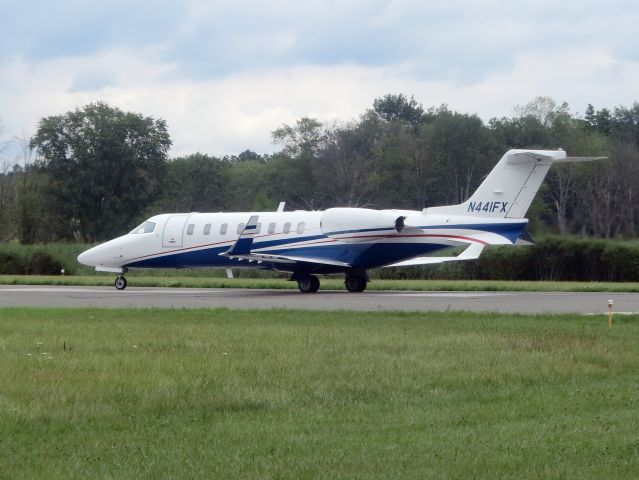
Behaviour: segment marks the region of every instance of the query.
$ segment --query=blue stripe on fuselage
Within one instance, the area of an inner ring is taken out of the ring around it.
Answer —
[[[410,226],[410,228],[416,228],[424,230],[435,229],[467,229],[500,234],[501,231],[507,231],[513,229],[523,229],[527,224],[527,222],[523,222],[519,223],[503,223],[481,224],[430,225],[418,226]],[[384,231],[393,232],[397,230],[393,227],[379,227],[375,228],[371,228],[336,231],[327,233],[328,236],[340,235],[352,233],[361,233],[377,231],[384,232]]]
[[[280,247],[268,251],[267,253],[319,259],[336,260],[350,264],[353,268],[364,269],[372,268],[414,257],[425,255],[450,246],[445,244],[418,242],[376,243],[372,242],[352,243],[330,243],[314,245],[294,245],[300,243],[318,240],[331,240],[327,235],[313,235],[311,236],[259,241],[255,239],[253,245],[255,251],[271,247]],[[157,253],[157,256],[128,263],[126,267],[163,268],[214,267],[228,267],[247,266],[249,262],[220,256],[219,254],[228,250],[229,244],[206,248],[193,247],[168,254]],[[416,227],[424,230],[441,229],[453,230],[458,229],[468,229],[499,234],[514,243],[527,223],[523,223],[426,226]],[[376,231],[395,230],[378,228],[353,230],[333,233],[362,233]]]
[[[294,247],[268,251],[275,255],[286,255],[319,259],[323,258],[345,262],[358,269],[368,269],[394,262],[403,259],[426,254],[450,246],[446,245],[421,243],[361,243],[357,244],[333,244],[303,247]],[[228,247],[214,247],[177,253],[146,259],[130,263],[126,267],[155,268],[228,267],[248,266],[248,262],[222,256],[218,254],[227,251]],[[335,271],[335,266],[330,268]]]

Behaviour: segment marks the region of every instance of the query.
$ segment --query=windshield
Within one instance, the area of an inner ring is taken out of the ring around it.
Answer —
[[[129,233],[134,234],[138,234],[151,233],[154,231],[156,224],[155,222],[146,221],[141,225],[137,227],[132,231]]]

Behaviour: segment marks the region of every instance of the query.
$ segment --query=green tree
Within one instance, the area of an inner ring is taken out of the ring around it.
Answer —
[[[439,173],[440,177],[440,194],[437,202],[453,204],[460,203],[466,200],[479,185],[484,177],[494,165],[498,157],[495,151],[494,143],[489,130],[477,115],[464,114],[450,111],[445,105],[431,112],[433,117],[430,132],[429,152],[435,162],[441,169]]]
[[[286,199],[292,208],[300,208],[313,209],[318,208],[318,191],[322,187],[316,183],[317,162],[325,145],[326,138],[322,123],[312,118],[304,117],[296,122],[295,126],[284,125],[272,132],[273,142],[285,146],[284,150],[272,156],[269,161],[269,181],[273,195],[277,194]]]
[[[639,148],[639,102],[634,102],[632,107],[616,107],[610,121],[611,123],[611,133],[614,138],[624,142],[633,144]]]
[[[265,157],[250,153],[244,152],[236,157],[230,157],[229,161],[230,167],[228,172],[229,182],[227,189],[231,208],[237,211],[255,211],[267,209],[274,209],[277,205],[278,200],[270,197],[269,192],[274,188],[269,181],[269,173],[272,168]],[[276,194],[276,198],[287,200],[287,198]]]
[[[165,121],[114,108],[99,101],[62,115],[43,118],[30,144],[42,155],[38,163],[51,179],[49,192],[61,217],[65,219],[67,229],[71,227],[74,234],[89,242],[106,239],[127,231],[158,194],[165,174],[167,154],[171,144]]]
[[[322,186],[320,193],[320,205],[325,208],[334,206],[357,207],[372,205],[374,189],[371,181],[374,173],[373,156],[373,151],[382,127],[379,117],[373,113],[369,112],[361,117],[359,121],[346,125],[336,126],[326,132],[325,146],[321,156],[316,174],[318,183]]]
[[[419,123],[423,120],[424,114],[424,110],[421,104],[416,101],[412,95],[409,100],[405,95],[401,94],[396,95],[388,94],[383,97],[375,99],[373,105],[373,110],[383,119],[388,122],[393,122],[397,121],[414,125]]]
[[[167,163],[167,174],[163,184],[161,196],[154,206],[154,211],[167,212],[221,211],[229,208],[228,172],[230,167],[229,161],[220,159],[203,154],[197,153],[183,157],[179,157]]]
[[[560,106],[552,97],[543,96],[539,96],[524,106],[516,106],[514,109],[515,113],[520,117],[532,117],[537,119],[543,126],[548,128],[551,127],[554,120],[557,115],[566,114],[568,113],[568,104],[564,101]]]

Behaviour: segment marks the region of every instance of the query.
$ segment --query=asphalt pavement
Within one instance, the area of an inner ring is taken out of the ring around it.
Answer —
[[[459,310],[522,313],[560,313],[564,312],[593,313],[607,313],[609,298],[614,302],[614,311],[626,313],[639,312],[639,294],[631,293],[493,292],[422,292],[400,291],[368,291],[361,293],[351,293],[344,291],[323,291],[313,294],[303,294],[295,290],[221,289],[167,288],[152,288],[130,287],[120,292],[111,287],[39,286],[0,286],[0,307],[30,306],[35,307],[163,308],[201,308],[224,307],[238,309],[284,308],[289,309],[372,311],[436,311]]]

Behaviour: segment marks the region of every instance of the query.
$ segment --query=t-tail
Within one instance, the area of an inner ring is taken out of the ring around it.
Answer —
[[[524,218],[551,165],[556,163],[597,160],[607,157],[567,157],[564,150],[530,150],[512,149],[505,154],[471,197],[464,203],[457,205],[426,208],[427,213],[431,214],[476,216],[496,218]]]

